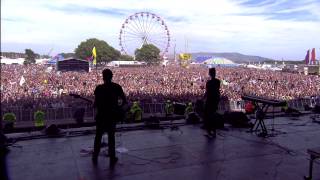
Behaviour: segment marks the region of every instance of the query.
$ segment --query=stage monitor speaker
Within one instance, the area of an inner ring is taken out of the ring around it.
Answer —
[[[290,106],[286,111],[285,113],[288,115],[295,117],[297,117],[301,115],[302,113],[298,110],[294,108],[290,108]]]
[[[148,128],[155,129],[161,128],[160,127],[160,121],[157,117],[153,116],[149,117],[151,118],[145,119],[145,120],[144,122],[146,127]]]
[[[58,127],[56,126],[58,125],[53,124],[51,125],[47,128],[46,129],[45,131],[48,136],[55,136],[59,135],[60,131]]]
[[[77,108],[75,112],[74,111],[74,116],[73,116],[75,120],[77,123],[78,124],[82,124],[84,122],[85,108]]]
[[[318,113],[320,113],[320,105],[315,105],[314,110],[313,108],[313,112]]]
[[[189,113],[187,118],[186,121],[187,124],[196,124],[200,123],[200,119],[196,113],[194,112],[190,112],[192,113]]]
[[[175,103],[174,106],[174,114],[179,115],[184,115],[186,107],[186,105],[181,103]]]
[[[308,105],[306,105],[308,104],[304,105],[304,110],[307,111],[309,111],[313,109]]]
[[[249,120],[246,115],[242,112],[227,112],[224,114],[224,118],[225,122],[227,122],[231,124],[232,126],[237,127],[244,127],[246,128],[250,126],[249,121]]]

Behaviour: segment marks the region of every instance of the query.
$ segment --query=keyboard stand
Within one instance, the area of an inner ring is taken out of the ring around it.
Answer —
[[[320,158],[320,148],[316,148],[312,149],[308,149],[307,151],[310,156],[309,167],[309,174],[308,178],[306,175],[304,178],[306,180],[312,180],[312,179],[313,163],[315,159],[316,159]]]

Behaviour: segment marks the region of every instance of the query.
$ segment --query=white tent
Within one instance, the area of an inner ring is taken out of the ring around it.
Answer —
[[[203,62],[205,64],[210,64],[225,65],[233,65],[237,64],[235,63],[234,62],[230,60],[225,58],[214,57],[209,59],[208,59]]]
[[[118,67],[121,66],[133,66],[142,65],[146,65],[146,63],[137,61],[112,61],[108,63],[108,66]]]
[[[6,64],[18,64],[22,65],[25,59],[23,58],[12,59],[4,57],[1,57],[1,63]],[[36,64],[42,64],[48,61],[48,59],[36,59]]]
[[[24,58],[10,59],[11,58],[1,57],[1,63],[8,64],[23,64],[24,60]]]

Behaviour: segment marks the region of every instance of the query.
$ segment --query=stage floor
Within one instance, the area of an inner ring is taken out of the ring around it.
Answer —
[[[178,131],[169,129],[159,130],[141,130],[116,133],[116,143],[119,160],[114,169],[109,169],[109,162],[103,149],[96,168],[92,165],[90,152],[83,151],[92,149],[94,134],[74,137],[36,139],[19,141],[10,147],[10,151],[7,157],[7,166],[10,180],[81,180],[104,179],[127,180],[176,180],[180,179],[187,180],[211,180],[215,179],[244,180],[256,179],[263,180],[277,179],[282,180],[290,180],[303,179],[303,176],[308,174],[309,162],[308,148],[320,147],[320,124],[313,122],[309,114],[298,118],[278,117],[274,119],[274,131],[268,130],[273,136],[265,138],[259,137],[254,133],[248,133],[246,129],[228,127],[228,130],[219,130],[216,139],[208,139],[199,125],[190,125],[180,126]],[[314,165],[314,179],[320,179],[320,165],[318,161]],[[266,120],[268,129],[272,128],[272,119]]]

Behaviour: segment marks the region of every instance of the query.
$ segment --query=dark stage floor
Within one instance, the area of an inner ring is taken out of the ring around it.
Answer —
[[[173,131],[169,129],[159,130],[144,130],[130,131],[118,133],[116,138],[119,161],[113,170],[109,168],[108,158],[103,153],[99,158],[98,166],[94,167],[91,162],[91,155],[80,150],[89,150],[93,144],[94,135],[71,137],[36,139],[19,141],[12,146],[7,157],[7,164],[10,180],[80,180],[103,179],[136,180],[180,180],[211,180],[215,179],[244,180],[255,179],[268,180],[272,179],[291,180],[303,179],[303,176],[308,174],[309,163],[307,149],[320,146],[320,124],[313,122],[309,114],[298,118],[280,117],[274,118],[274,124],[275,131],[268,131],[275,136],[262,138],[253,133],[247,133],[247,129],[240,129],[228,127],[228,131],[219,130],[216,139],[208,139],[198,125],[190,125],[180,126],[180,131]],[[317,161],[314,166],[314,179],[320,179],[320,166]],[[266,120],[268,128],[272,128],[272,119]]]

